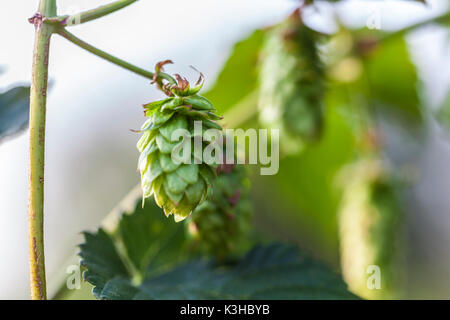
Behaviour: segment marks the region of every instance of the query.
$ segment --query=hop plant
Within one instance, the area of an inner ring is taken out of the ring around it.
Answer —
[[[303,24],[299,10],[297,10],[284,21],[267,32],[262,52],[262,60],[259,74],[260,90],[259,99],[260,121],[263,125],[273,128],[279,128],[284,142],[289,148],[301,145],[306,141],[312,141],[319,137],[322,129],[323,115],[322,97],[323,87],[324,69],[321,63],[317,47],[318,34]]]
[[[168,97],[162,100],[144,104],[145,114],[149,119],[141,126],[142,136],[137,144],[140,154],[138,165],[141,175],[141,185],[144,199],[153,195],[157,205],[163,209],[166,216],[173,215],[176,222],[183,220],[201,203],[206,199],[211,187],[211,182],[215,179],[217,164],[204,162],[201,156],[195,152],[194,148],[190,148],[191,154],[187,156],[190,161],[175,161],[171,155],[175,148],[179,149],[186,139],[193,139],[198,132],[194,132],[194,121],[200,121],[203,129],[202,135],[206,129],[213,128],[221,130],[221,128],[215,121],[222,118],[215,114],[215,110],[211,102],[198,94],[203,84],[203,74],[192,88],[186,79],[176,74],[176,83],[169,83],[158,80],[158,72],[162,71],[162,66],[172,61],[164,61],[157,65],[154,81]],[[178,129],[183,129],[189,131],[189,136],[173,138],[173,133]],[[201,148],[202,154],[205,147],[205,143],[202,138]]]
[[[249,195],[249,187],[250,183],[247,177],[247,171],[243,165],[224,164],[217,167],[218,176],[213,183],[213,191],[211,197],[196,208],[188,225],[188,229],[200,251],[214,255],[220,259],[236,249],[245,246],[246,235],[250,226],[252,214],[252,207]]]
[[[341,262],[343,275],[351,290],[364,298],[381,299],[399,298],[401,291],[401,275],[397,272],[400,268],[403,258],[401,254],[401,228],[402,210],[395,193],[395,182],[383,162],[375,156],[366,156],[344,169],[341,175],[343,187],[343,199],[339,213]],[[373,290],[368,286],[370,275],[377,271],[372,266],[377,266],[382,273],[378,280],[374,278],[372,285],[379,281],[380,290]]]

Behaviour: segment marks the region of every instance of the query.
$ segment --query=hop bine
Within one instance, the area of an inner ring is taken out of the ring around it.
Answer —
[[[293,14],[280,24],[274,27],[267,32],[262,54],[261,65],[259,76],[260,88],[259,93],[260,122],[266,126],[279,129],[287,150],[291,146],[301,146],[306,141],[312,141],[318,138],[322,132],[323,112],[322,100],[323,90],[324,69],[319,56],[317,45],[319,34],[311,29],[304,25],[300,14],[300,10],[296,10]]]
[[[164,82],[158,78],[158,74],[162,69],[162,65],[172,62],[168,60],[157,64],[154,81],[168,97],[162,100],[149,103],[144,105],[145,115],[149,118],[141,127],[142,136],[137,144],[140,155],[138,165],[141,175],[141,184],[144,199],[153,195],[157,205],[163,209],[166,216],[173,215],[176,222],[184,219],[201,203],[206,199],[211,187],[211,182],[215,179],[217,164],[204,162],[201,154],[196,153],[193,147],[189,149],[188,161],[174,161],[172,151],[180,149],[187,139],[193,140],[195,135],[203,135],[204,131],[210,128],[221,130],[221,127],[214,121],[222,118],[215,114],[215,110],[211,102],[198,94],[203,84],[203,74],[192,88],[186,79],[176,74],[176,83]],[[187,137],[176,137],[172,134],[178,129],[182,129],[189,133]],[[194,121],[201,122],[203,132],[194,132]],[[201,152],[206,147],[202,137],[201,144]],[[182,155],[184,160],[186,155]]]
[[[193,238],[195,244],[201,252],[214,255],[221,260],[228,254],[237,250],[245,246],[252,216],[252,207],[249,195],[249,188],[250,184],[247,174],[246,168],[242,165],[222,164],[217,169],[218,176],[213,183],[213,191],[211,197],[196,208],[188,225],[188,229]]]

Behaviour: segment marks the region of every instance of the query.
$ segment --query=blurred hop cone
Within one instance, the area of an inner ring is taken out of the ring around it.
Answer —
[[[390,299],[401,298],[402,272],[401,266],[403,261],[401,253],[402,235],[402,228],[401,224],[402,216],[401,208],[394,192],[395,188],[393,179],[386,167],[377,157],[368,156],[361,159],[348,167],[344,168],[340,176],[340,183],[343,188],[343,198],[339,215],[341,260],[341,267],[344,278],[352,291],[364,298],[371,299]]]
[[[246,236],[250,228],[252,213],[252,207],[249,195],[249,191],[250,183],[244,165],[224,164],[217,168],[218,176],[213,183],[213,191],[211,197],[196,208],[188,225],[189,232],[193,237],[194,244],[201,252],[214,255],[219,259],[223,259],[227,254],[235,251],[245,246]]]
[[[305,143],[313,141],[319,138],[322,130],[323,114],[323,89],[324,69],[321,62],[317,46],[319,35],[304,25],[299,10],[297,10],[284,21],[267,32],[261,56],[261,65],[259,75],[259,98],[260,120],[261,124],[270,128],[276,128],[280,129],[282,151],[290,153],[299,151]]]

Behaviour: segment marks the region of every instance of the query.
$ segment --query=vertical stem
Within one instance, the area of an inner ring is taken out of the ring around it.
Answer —
[[[49,47],[52,31],[52,27],[42,22],[44,16],[56,16],[56,0],[40,0],[39,5],[39,13],[29,21],[35,24],[35,41],[33,57],[30,102],[30,161],[28,223],[30,275],[31,298],[34,300],[42,300],[46,299],[46,284],[44,254],[44,240],[43,223],[44,213],[43,209],[44,199],[44,162],[45,140],[46,98],[47,93],[48,75]]]

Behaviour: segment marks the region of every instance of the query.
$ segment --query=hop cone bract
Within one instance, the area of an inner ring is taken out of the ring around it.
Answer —
[[[174,138],[173,134],[178,128],[188,131],[187,139],[193,140],[194,135],[199,133],[194,132],[194,121],[201,121],[203,131],[211,128],[222,129],[215,121],[221,118],[215,114],[214,106],[205,98],[197,94],[202,87],[202,75],[195,86],[191,88],[188,81],[176,74],[177,84],[165,84],[162,88],[168,96],[167,98],[144,105],[145,115],[149,118],[143,125],[141,129],[143,133],[141,138],[137,144],[137,148],[141,153],[138,166],[141,174],[141,183],[144,199],[153,195],[156,202],[164,211],[167,217],[173,213],[175,221],[180,221],[186,218],[199,204],[205,200],[209,191],[211,182],[215,179],[217,163],[206,164],[200,155],[194,152],[194,148],[190,148],[189,162],[175,161],[172,156],[172,151],[180,149],[185,140],[179,137]],[[202,153],[206,142],[202,142]]]

